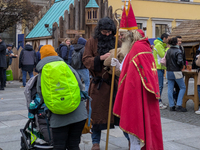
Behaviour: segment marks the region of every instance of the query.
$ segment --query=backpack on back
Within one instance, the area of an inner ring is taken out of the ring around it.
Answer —
[[[60,49],[61,47],[60,46],[55,49],[55,50],[59,57],[60,55],[61,57],[60,53]]]
[[[82,64],[82,59],[81,50],[77,51],[74,50],[72,56],[71,66],[75,69],[80,69]]]
[[[41,90],[44,101],[49,110],[56,114],[67,114],[73,111],[79,106],[81,99],[80,93],[80,89],[76,78],[72,71],[64,61],[53,61],[55,62],[46,63],[42,69],[41,78]]]

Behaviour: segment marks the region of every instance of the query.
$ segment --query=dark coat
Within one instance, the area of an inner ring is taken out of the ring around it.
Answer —
[[[167,52],[166,59],[166,63],[167,71],[181,71],[183,67],[184,63],[183,58],[183,54],[181,50],[176,46],[171,46],[169,50]]]
[[[0,41],[0,67],[6,68],[7,67],[6,58],[6,46],[3,40],[1,43]]]
[[[37,62],[36,53],[33,49],[31,45],[27,44],[29,45],[24,46],[26,47],[21,51],[19,59],[19,68],[20,68],[25,71],[30,72],[34,71],[33,70],[33,68],[35,68]]]
[[[85,48],[85,46],[80,44],[73,45],[74,47],[74,51],[82,53],[81,54],[81,58],[82,58]],[[78,69],[85,69],[86,68],[83,63],[81,63],[81,67]],[[81,59],[81,61],[82,61],[82,60]]]
[[[74,48],[71,44],[69,47],[64,43],[61,43],[59,48],[60,50],[60,57],[63,58],[63,59],[66,63],[70,65],[71,63],[72,58],[72,54],[74,50]]]
[[[100,60],[100,56],[98,52],[97,53],[97,48],[98,40],[93,38],[92,38],[87,41],[83,55],[82,61],[85,66],[90,72],[93,78],[91,79],[90,83],[89,92],[89,96],[91,96],[92,100],[91,104],[92,108],[92,113],[91,117],[93,121],[93,129],[98,130],[106,129],[107,128],[108,114],[110,97],[111,83],[111,76],[104,68],[103,61]],[[112,114],[111,119],[111,128],[113,128],[115,122],[113,114],[111,113]],[[115,93],[117,89],[117,84],[118,80],[115,80],[115,87],[113,99],[115,99]]]
[[[40,50],[43,45],[40,45],[38,51],[37,53],[36,51],[37,64],[41,59],[41,57]]]

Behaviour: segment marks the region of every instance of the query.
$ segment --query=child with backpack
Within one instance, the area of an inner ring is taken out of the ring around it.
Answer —
[[[36,68],[39,72],[37,86],[37,92],[48,108],[51,112],[50,119],[50,125],[52,129],[54,148],[54,150],[66,150],[79,149],[80,137],[86,121],[87,117],[87,113],[84,101],[81,101],[80,92],[80,88],[82,91],[82,85],[77,73],[64,62],[62,58],[58,57],[54,49],[51,45],[45,45],[40,49],[41,57],[41,61],[37,64]]]

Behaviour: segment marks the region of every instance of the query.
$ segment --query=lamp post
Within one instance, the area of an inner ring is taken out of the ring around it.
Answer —
[[[55,36],[54,38],[54,32],[56,29],[56,27],[50,28],[49,25],[50,24],[46,24],[44,25],[47,30],[51,35],[54,40]]]

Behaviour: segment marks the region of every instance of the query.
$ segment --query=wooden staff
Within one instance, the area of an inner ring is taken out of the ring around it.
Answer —
[[[113,94],[114,85],[115,73],[115,66],[113,66],[112,77],[111,87],[110,96],[109,111],[108,115],[107,130],[106,146],[106,150],[108,150],[108,146],[109,134],[110,127],[111,117],[112,104]],[[117,22],[116,37],[115,45],[115,49],[114,58],[116,58],[118,45],[118,36],[119,30],[118,32],[119,28],[119,22],[116,17],[116,15],[115,17],[117,11],[119,10],[123,10],[121,9],[117,9],[114,14],[115,19]]]

